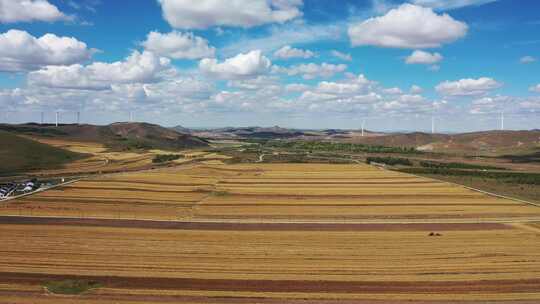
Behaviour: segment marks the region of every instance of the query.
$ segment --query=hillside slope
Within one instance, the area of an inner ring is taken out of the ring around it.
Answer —
[[[384,135],[380,136],[362,137],[356,137],[355,142],[364,144],[373,145],[389,146],[408,147],[417,147],[429,144],[435,142],[445,141],[450,139],[451,135],[439,134],[432,134],[417,132],[412,133],[404,133]]]
[[[40,169],[50,169],[57,168],[66,163],[86,157],[85,155],[54,147],[12,134],[8,132],[0,131],[0,175],[4,175],[25,172]]]
[[[114,142],[108,144],[114,148],[128,148],[134,146],[144,148],[171,149],[176,150],[183,149],[207,147],[209,146],[208,142],[201,138],[156,125],[145,123],[115,123],[106,127],[106,132],[111,132],[114,137]]]
[[[55,138],[76,141],[81,141],[102,143],[107,147],[114,150],[158,149],[169,150],[175,150],[205,147],[209,146],[206,140],[187,134],[180,133],[160,126],[146,123],[115,123],[107,126],[85,125],[77,125],[73,124],[56,126],[52,125],[26,124],[22,125],[0,125],[0,129],[18,134],[28,135],[47,138]]]
[[[423,151],[459,153],[478,153],[498,155],[503,154],[532,153],[540,149],[540,131],[535,130],[529,131],[490,131],[456,134],[451,135],[447,134],[407,133],[391,134],[372,137],[356,137],[353,142],[373,145],[415,147]]]

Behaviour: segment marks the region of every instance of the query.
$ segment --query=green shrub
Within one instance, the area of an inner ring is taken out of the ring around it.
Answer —
[[[464,169],[485,170],[507,170],[504,168],[492,166],[478,165],[462,163],[449,163],[429,162],[423,161],[419,163],[423,167],[427,168],[448,169]]]
[[[369,157],[365,160],[367,164],[371,164],[372,162],[385,164],[393,166],[399,165],[408,166],[413,166],[412,162],[408,159],[403,158],[385,157]]]
[[[260,142],[264,147],[271,148],[280,148],[294,150],[325,152],[342,152],[365,153],[388,153],[411,154],[420,154],[421,152],[412,147],[397,147],[375,146],[361,144],[343,143],[324,142],[316,141],[285,141],[271,140],[273,141]]]
[[[153,158],[152,162],[155,163],[161,163],[173,161],[179,159],[183,157],[183,155],[173,154],[163,154],[161,155],[157,155]]]
[[[56,294],[76,295],[81,294],[89,290],[101,287],[102,286],[99,282],[84,280],[64,280],[62,281],[56,281],[46,282],[45,286],[49,292]]]

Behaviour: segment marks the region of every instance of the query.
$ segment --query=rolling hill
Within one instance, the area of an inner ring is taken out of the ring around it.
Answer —
[[[396,146],[415,147],[420,150],[427,151],[449,153],[478,153],[492,155],[530,153],[540,150],[540,131],[536,130],[529,131],[490,131],[455,134],[436,134],[418,133],[390,134],[373,137],[357,137],[353,142],[373,145]]]
[[[339,130],[335,129],[319,130],[314,130],[294,129],[284,128],[277,126],[272,127],[240,127],[236,128],[232,127],[214,129],[198,130],[191,130],[180,127],[173,128],[178,131],[183,130],[197,136],[213,139],[279,139],[302,140],[332,140],[351,139],[360,136],[360,131],[354,130]],[[369,136],[377,134],[369,131],[364,132]]]
[[[26,124],[18,125],[0,125],[0,130],[11,132],[15,134],[21,134],[39,137],[52,138],[56,138],[68,140],[94,142],[101,143],[113,150],[117,150],[121,151],[126,150],[149,149],[177,150],[193,148],[208,147],[209,145],[206,140],[188,134],[182,133],[166,128],[157,125],[145,123],[116,123],[105,126],[65,124],[57,127],[53,125]]]
[[[24,172],[39,169],[50,169],[57,168],[66,163],[86,157],[85,155],[50,146],[4,131],[0,131],[0,175],[5,175]]]

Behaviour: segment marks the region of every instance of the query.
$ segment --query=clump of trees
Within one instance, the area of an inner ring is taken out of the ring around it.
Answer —
[[[341,143],[317,141],[279,141],[273,140],[271,141],[267,141],[263,143],[264,146],[270,148],[279,148],[293,150],[299,150],[313,152],[313,151],[334,152],[372,153],[383,153],[416,154],[422,153],[413,147],[391,147],[375,145],[370,145],[347,143]]]
[[[178,159],[183,158],[183,155],[175,154],[163,154],[161,155],[157,155],[153,158],[152,162],[155,163],[161,163],[173,161]]]
[[[476,170],[472,171],[456,169],[436,168],[405,168],[398,171],[413,174],[442,175],[445,176],[465,176],[492,179],[507,183],[519,184],[540,185],[540,173],[505,172],[481,171]]]
[[[365,160],[367,164],[376,163],[380,163],[393,166],[399,165],[406,166],[412,166],[413,164],[410,160],[405,158],[385,157],[369,157]]]
[[[421,166],[426,168],[445,169],[461,169],[484,170],[507,170],[504,168],[492,166],[478,165],[462,163],[458,163],[454,162],[450,163],[432,162],[423,161],[419,163]]]

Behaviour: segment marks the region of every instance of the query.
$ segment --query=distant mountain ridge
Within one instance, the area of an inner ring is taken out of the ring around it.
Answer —
[[[190,134],[206,138],[217,139],[288,139],[311,140],[328,140],[360,136],[361,131],[355,130],[335,130],[337,129],[319,130],[293,129],[278,127],[280,126],[268,127],[255,127],[230,127],[201,130],[190,130]],[[376,134],[375,132],[365,131],[365,134],[370,136]]]
[[[274,127],[242,127],[236,128],[232,127],[202,130],[190,130],[190,134],[211,139],[271,139],[294,140],[316,140],[357,143],[372,145],[403,147],[413,147],[423,151],[434,152],[449,152],[462,153],[477,152],[498,154],[511,153],[532,153],[540,148],[540,130],[520,131],[486,131],[455,134],[436,134],[421,132],[414,132],[384,133],[365,130],[363,137],[361,130],[343,130],[337,129],[315,130],[289,129],[276,126]]]
[[[373,145],[408,147],[413,147],[423,151],[431,152],[460,153],[474,153],[479,152],[492,154],[534,153],[540,150],[540,130],[520,131],[487,131],[456,134],[434,134],[421,132],[401,133],[384,133],[365,130],[363,137],[361,130],[344,130],[336,129],[314,130],[290,129],[277,126],[271,127],[230,127],[211,129],[191,129],[180,126],[165,128],[158,125],[146,123],[134,123],[120,122],[105,126],[68,124],[57,127],[51,124],[43,125],[36,124],[4,125],[0,124],[0,130],[8,131],[17,134],[68,139],[82,141],[89,141],[102,143],[114,150],[139,149],[155,149],[172,150],[209,147],[209,140],[221,140],[230,139],[234,140],[257,139],[305,140],[358,143]]]

